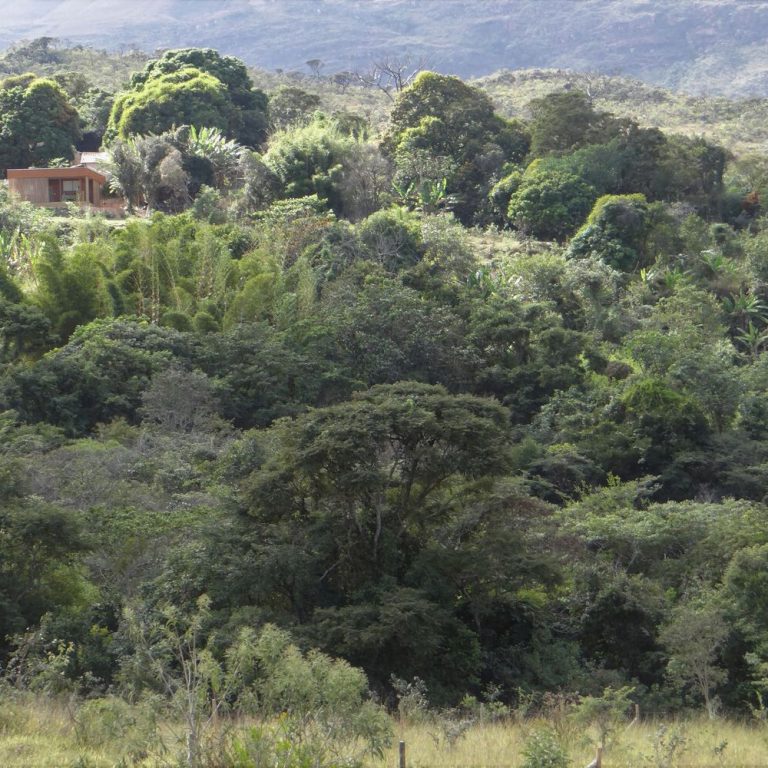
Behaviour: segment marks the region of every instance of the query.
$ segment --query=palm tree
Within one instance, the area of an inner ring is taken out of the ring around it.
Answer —
[[[106,165],[106,169],[109,177],[109,187],[111,192],[122,195],[126,202],[128,213],[133,214],[135,204],[140,203],[143,190],[143,181],[142,162],[135,138],[131,138],[124,140],[115,140],[109,149],[109,159]]]
[[[234,140],[227,139],[218,128],[190,126],[186,144],[187,154],[209,161],[213,172],[215,187],[220,188],[228,186],[237,171],[241,155],[244,151],[244,147]]]
[[[739,330],[745,330],[750,322],[759,322],[764,325],[768,320],[765,313],[768,313],[768,307],[757,297],[742,290],[737,294],[726,297],[722,300],[722,304],[732,323]]]
[[[768,330],[761,330],[754,325],[750,320],[746,330],[738,330],[736,340],[746,348],[753,360],[757,358],[762,350],[768,345]]]

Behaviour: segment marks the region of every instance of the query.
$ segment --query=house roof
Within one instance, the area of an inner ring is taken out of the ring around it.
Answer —
[[[109,152],[75,152],[75,165],[84,165],[91,166],[108,162],[109,158]]]
[[[77,166],[58,168],[41,168],[7,169],[7,179],[22,178],[44,178],[59,179],[90,178],[101,184],[107,180],[105,175],[83,165],[84,166]]]

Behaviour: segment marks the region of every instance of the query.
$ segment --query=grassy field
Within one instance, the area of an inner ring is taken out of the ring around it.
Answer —
[[[603,768],[706,768],[722,766],[749,768],[768,765],[768,728],[724,720],[710,722],[704,719],[688,720],[648,721],[616,734],[610,739],[603,756]],[[510,722],[473,726],[452,746],[442,734],[426,728],[405,728],[397,731],[396,738],[406,741],[407,765],[411,768],[516,768],[524,764],[526,743],[538,729],[554,728],[566,749],[574,768],[586,767],[595,756],[595,734],[569,724],[532,720],[521,723]],[[382,765],[397,766],[397,745],[393,745]]]
[[[2,702],[0,714],[0,765],[4,768],[109,768],[133,766],[156,768],[179,765],[180,745],[174,738],[182,735],[165,725],[162,742],[151,744],[132,728],[135,723],[118,722],[107,716],[101,722],[87,721],[65,699],[13,698]],[[390,768],[398,765],[398,741],[405,741],[408,768],[516,768],[523,765],[526,746],[535,733],[544,729],[552,730],[566,749],[573,768],[585,767],[595,755],[596,733],[575,725],[565,717],[552,720],[514,720],[460,728],[431,725],[395,725],[393,744],[382,759],[368,761],[369,768]],[[651,720],[615,732],[609,739],[603,758],[603,768],[706,768],[722,766],[749,768],[768,765],[768,728],[763,724],[693,718],[663,721]]]
[[[5,699],[0,705],[0,764],[9,768],[61,768],[65,766],[74,766],[79,759],[84,765],[111,766],[119,759],[112,744],[100,749],[78,743],[71,711],[63,701],[26,701]]]

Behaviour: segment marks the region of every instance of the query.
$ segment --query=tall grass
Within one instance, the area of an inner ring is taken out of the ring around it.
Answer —
[[[166,753],[150,746],[147,734],[147,752],[127,749],[125,727],[116,727],[108,712],[104,723],[82,717],[79,709],[67,699],[15,694],[0,701],[0,767],[5,768],[112,768],[123,765],[150,768],[181,764],[169,738],[166,743],[171,747]],[[393,768],[398,765],[398,740],[406,741],[407,768],[523,768],[526,744],[538,729],[550,728],[567,751],[573,768],[583,768],[594,758],[597,735],[588,728],[579,727],[565,717],[550,719],[516,719],[486,724],[475,724],[465,729],[452,729],[443,724],[400,724],[395,727],[395,741],[381,760],[369,760],[367,768]],[[702,718],[648,720],[618,731],[609,739],[603,757],[603,768],[754,768],[768,766],[768,728],[763,724],[723,719],[712,721]],[[166,723],[162,729],[168,733],[174,730]]]
[[[724,720],[711,721],[703,718],[649,720],[617,733],[608,742],[602,761],[603,768],[713,768],[723,766],[731,768],[753,768],[768,766],[768,729],[763,725]],[[596,734],[565,721],[533,719],[521,722],[510,721],[470,727],[452,746],[434,729],[423,726],[399,728],[396,738],[406,741],[407,768],[517,768],[524,765],[524,752],[527,741],[536,730],[546,728],[553,730],[568,753],[574,768],[584,768],[594,759],[596,751]],[[396,767],[398,747],[395,743],[385,757],[383,765]]]
[[[35,697],[15,694],[11,697],[4,690],[0,704],[0,765],[4,768],[66,768],[80,764],[85,768],[114,766],[120,758],[118,751],[120,746],[107,745],[99,749],[84,747],[77,736],[73,712],[67,699]]]

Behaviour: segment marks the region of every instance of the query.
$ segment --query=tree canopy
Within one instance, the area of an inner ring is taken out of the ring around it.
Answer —
[[[480,90],[466,84],[459,79],[430,72],[422,72],[396,98],[390,118],[390,126],[384,141],[385,148],[396,160],[403,183],[447,180],[447,192],[456,196],[454,209],[461,220],[468,224],[478,211],[492,175],[506,163],[521,161],[528,151],[529,137],[526,128],[517,121],[508,121],[496,114],[489,98]]]
[[[323,702],[331,684],[356,728],[381,723],[379,707],[362,705],[368,684],[387,706],[422,701],[484,713],[577,691],[581,718],[597,712],[609,722],[630,694],[650,715],[696,708],[749,713],[768,664],[768,624],[762,615],[768,556],[768,228],[761,214],[762,164],[737,158],[708,139],[679,136],[604,113],[574,89],[536,100],[520,122],[504,120],[480,88],[437,73],[422,72],[394,96],[390,124],[381,132],[365,110],[370,91],[314,79],[282,78],[303,88],[277,90],[272,122],[240,62],[192,48],[167,54],[146,66],[115,104],[110,181],[134,211],[116,223],[92,211],[57,214],[16,200],[0,187],[0,663],[20,688],[55,684],[83,695],[85,712],[109,695],[125,708],[150,689],[164,716],[199,724],[229,713],[268,718],[241,752],[250,763],[259,743],[273,764],[281,741],[271,728],[289,728],[290,740],[337,727]],[[25,147],[20,127],[41,125],[29,104],[59,104],[67,126],[71,117],[59,86],[30,75],[5,82],[1,120],[18,127],[3,152]],[[85,103],[86,85],[67,75],[60,81]],[[273,721],[283,690],[292,691],[292,708]],[[350,91],[358,100],[355,113],[336,109]]]
[[[74,146],[80,136],[80,127],[77,113],[62,90],[54,81],[29,75],[7,78],[0,83],[0,169],[46,166],[50,161],[57,158],[72,159]]]
[[[108,138],[120,137],[125,138],[134,133],[158,133],[186,124],[202,127],[218,127],[224,129],[229,136],[247,146],[258,147],[267,135],[267,99],[265,94],[254,87],[242,62],[233,57],[223,56],[211,49],[190,48],[166,52],[161,58],[148,63],[145,69],[132,77],[128,90],[118,96],[111,111],[107,133]]]

